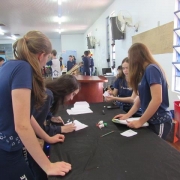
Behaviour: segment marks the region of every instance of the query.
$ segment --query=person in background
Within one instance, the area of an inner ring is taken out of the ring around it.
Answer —
[[[93,55],[94,54],[90,53],[90,58],[89,56],[90,62],[90,74],[92,77],[94,70],[94,61],[92,57]]]
[[[62,67],[63,63],[62,65],[63,58],[61,56],[59,59],[60,63],[60,67]]]
[[[172,118],[170,113],[168,110],[169,105],[168,92],[168,86],[166,77],[165,73],[159,64],[155,60],[151,54],[149,50],[144,44],[140,43],[134,43],[128,51],[129,63],[129,74],[130,84],[133,89],[135,93],[139,95],[136,100],[133,106],[127,114],[119,114],[113,118],[119,118],[124,120],[132,116],[138,109],[141,106],[143,114],[137,121],[128,122],[128,126],[131,128],[139,128],[146,122],[150,123],[148,127],[150,129],[160,137],[165,139],[171,129],[172,123]]]
[[[50,41],[44,34],[38,31],[30,31],[23,37],[17,40],[13,45],[15,60],[10,60],[4,63],[4,64],[0,69],[0,77],[3,76],[3,78],[0,82],[0,94],[2,94],[0,104],[0,132],[1,136],[0,145],[0,171],[1,179],[7,180],[18,179],[26,179],[33,180],[35,179],[23,156],[22,149],[24,145],[33,158],[46,173],[48,175],[59,175],[63,176],[71,170],[71,166],[69,163],[61,162],[51,163],[42,150],[37,140],[35,133],[41,138],[50,143],[64,142],[64,136],[58,134],[55,136],[51,137],[44,132],[32,115],[35,108],[39,108],[44,102],[46,96],[43,78],[41,73],[41,69],[46,63],[52,48]]]
[[[83,75],[90,76],[90,67],[89,69],[90,65],[89,52],[90,51],[84,51],[83,64]]]
[[[0,58],[0,66],[2,66],[2,65],[5,61],[5,59],[1,57]]]
[[[112,75],[115,76],[117,76],[117,72],[114,64],[113,66],[111,66]]]
[[[72,60],[75,66],[76,63],[76,59],[75,56],[72,56]]]
[[[129,79],[129,60],[126,56],[125,60],[124,58],[121,65],[122,69],[120,67],[119,72],[119,74],[118,74],[113,86],[114,89],[112,90],[108,90],[108,91],[111,96],[107,96],[105,97],[105,101],[109,102],[110,101],[115,101],[118,106],[126,112],[128,112],[131,108],[137,96],[136,93],[135,94],[130,86]],[[136,111],[133,116],[141,116],[141,111],[139,110]]]
[[[67,62],[67,71],[71,70],[74,65],[75,65],[72,58],[72,55],[69,55],[69,60]]]
[[[56,50],[52,50],[51,55],[51,62],[50,60],[47,64],[51,66],[52,70],[52,78],[57,78],[61,76],[62,74],[62,72],[60,66],[60,61],[56,58],[57,52]]]
[[[85,56],[83,55],[81,56],[82,60],[81,64],[83,64],[79,67],[81,68],[79,70],[81,75],[83,75],[84,69],[83,65],[84,66],[83,57]]]
[[[72,75],[62,75],[62,76],[52,81],[53,80],[46,80],[46,91],[47,97],[44,103],[41,107],[41,108],[35,111],[34,111],[33,115],[36,120],[41,127],[45,130],[45,132],[51,136],[62,133],[69,133],[75,130],[75,128],[74,123],[68,125],[64,125],[64,122],[60,116],[55,117],[54,115],[57,114],[59,108],[62,104],[62,106],[66,103],[71,100],[73,100],[74,96],[79,92],[80,85],[76,78]],[[36,178],[36,180],[47,180],[47,176],[46,175],[39,166],[28,153],[28,157],[27,157],[29,165],[30,166],[32,171]]]
[[[117,78],[119,75],[122,71],[122,66],[121,65],[117,67]]]

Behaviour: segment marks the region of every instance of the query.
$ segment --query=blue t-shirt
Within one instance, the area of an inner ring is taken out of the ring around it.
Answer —
[[[75,65],[73,61],[67,61],[67,71],[71,70],[74,65]]]
[[[166,79],[163,74],[161,70],[158,66],[154,64],[151,64],[146,67],[146,68],[143,76],[138,88],[142,111],[143,112],[146,110],[151,100],[151,97],[150,86],[154,84],[160,84],[162,87],[162,102],[155,114],[152,117],[148,122],[152,124],[158,124],[166,122],[171,121],[171,116],[169,111],[168,110],[169,105],[168,92],[168,87]]]
[[[6,62],[5,62],[0,69],[0,96],[1,94],[0,103],[0,149],[2,149],[8,151],[14,151],[18,150],[22,148],[22,143],[18,135],[15,130],[14,121],[12,102],[12,98],[11,94],[12,90],[17,89],[25,88],[32,89],[32,69],[30,65],[30,64],[25,61],[21,60],[10,60]]]
[[[47,62],[46,65],[48,66],[52,66],[52,60],[51,60]]]
[[[44,122],[47,118],[48,115],[48,119],[51,119],[52,115],[53,114],[49,113],[51,107],[53,102],[53,94],[51,90],[47,89],[46,90],[47,97],[43,105],[38,110],[34,109],[33,115],[34,117],[42,128],[43,128],[44,124]]]
[[[121,78],[117,78],[114,83],[114,88],[118,90],[118,96],[121,97],[129,97],[131,96],[133,91],[131,87],[130,89],[127,84],[127,81],[125,79]],[[129,109],[132,105],[132,103],[125,103],[121,102],[120,105],[121,106],[129,106]]]
[[[121,97],[130,97],[131,96],[133,91],[131,87],[130,89],[127,84],[127,81],[126,80],[121,78],[117,78],[114,83],[114,88],[118,90],[118,96]]]
[[[89,70],[90,66],[90,59],[89,58],[85,56],[84,58],[83,56],[83,67],[84,65],[83,69],[84,68],[83,70],[84,72],[83,71],[84,75],[90,75],[90,68]]]
[[[52,105],[53,101],[53,94],[51,90],[47,89],[46,90],[47,98],[42,106],[38,110],[34,109],[33,115],[36,120],[41,127],[45,132],[51,136],[53,136],[53,135],[61,133],[61,127],[56,125],[51,122],[52,114],[50,111],[50,109]],[[44,125],[45,119],[46,121],[46,125]]]

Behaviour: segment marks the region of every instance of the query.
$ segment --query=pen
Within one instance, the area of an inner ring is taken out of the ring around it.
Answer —
[[[114,132],[115,131],[110,131],[112,132],[109,132],[99,137],[103,137],[110,134]]]
[[[72,116],[72,123],[74,123],[74,118]]]

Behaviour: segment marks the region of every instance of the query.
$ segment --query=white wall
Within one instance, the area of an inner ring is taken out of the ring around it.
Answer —
[[[175,0],[135,0],[137,1],[129,0],[115,0],[111,5],[84,34],[84,39],[89,32],[93,36],[98,40],[100,40],[100,46],[96,47],[94,51],[94,57],[95,65],[100,73],[102,67],[107,67],[107,61],[106,63],[107,56],[107,52],[106,23],[106,19],[114,10],[116,16],[121,10],[127,11],[131,14],[134,23],[139,22],[140,26],[138,32],[135,32],[134,28],[126,27],[126,36],[124,40],[119,40],[115,42],[116,46],[116,68],[120,64],[123,58],[127,56],[127,52],[132,43],[132,36],[145,31],[149,30],[158,26],[158,22],[161,25],[168,23],[174,20]],[[154,56],[157,61],[161,64],[167,75],[169,82],[170,87],[169,90],[170,108],[173,109],[174,107],[173,103],[177,98],[177,94],[171,91],[172,71],[172,65],[171,63],[173,58],[173,54],[162,54]],[[84,48],[87,48],[86,44]]]
[[[81,56],[85,53],[83,52],[87,49],[84,49],[85,45],[84,44],[85,40],[84,42],[84,38],[83,34],[73,34],[69,35],[61,35],[61,49],[63,53],[63,51],[72,50],[77,52],[77,58],[76,56],[77,62],[81,62],[82,60]]]
[[[57,52],[57,59],[58,57],[58,60],[61,55],[61,39],[60,38],[58,39],[50,39],[52,45],[52,49],[55,49]]]

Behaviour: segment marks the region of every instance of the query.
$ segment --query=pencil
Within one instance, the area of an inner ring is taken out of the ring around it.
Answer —
[[[114,132],[115,131],[110,131],[112,132],[109,132],[99,137],[103,137],[110,134]]]
[[[72,123],[74,123],[74,118],[72,116]]]

